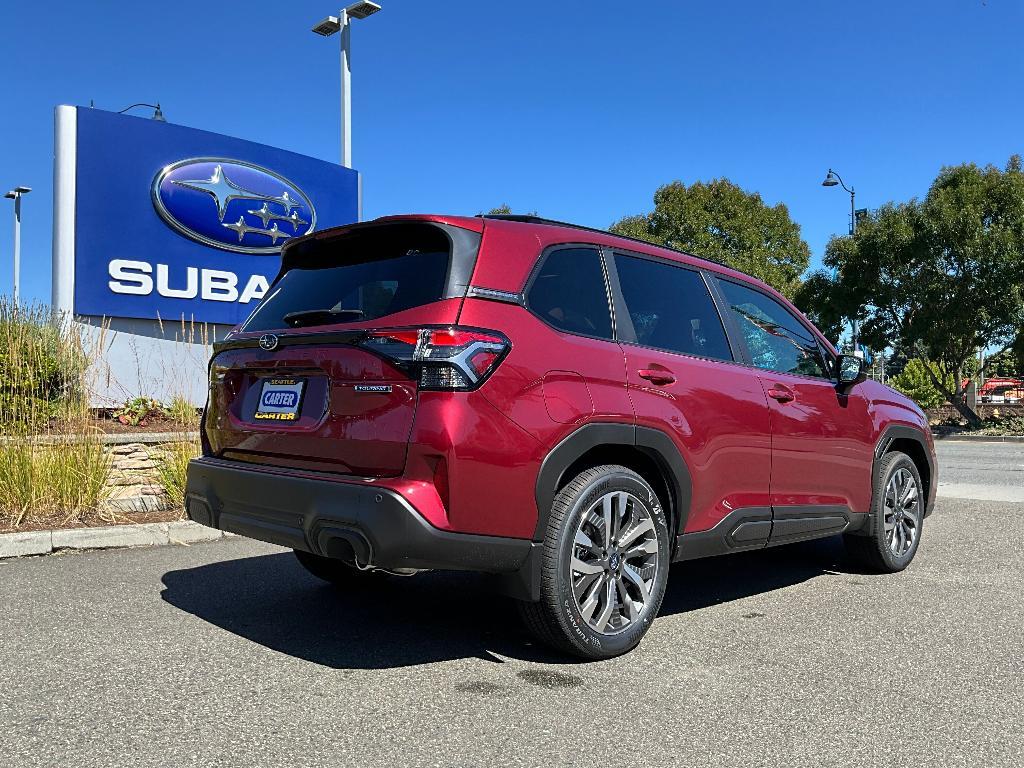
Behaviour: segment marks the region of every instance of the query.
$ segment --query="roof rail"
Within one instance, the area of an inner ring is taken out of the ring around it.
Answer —
[[[650,245],[656,245],[656,244],[630,237],[616,234],[605,230],[557,220],[550,219],[530,214],[478,214],[478,218],[500,220],[534,224],[541,224],[564,227],[588,231],[620,237],[646,243]]]
[[[608,230],[545,218],[533,215],[515,214],[477,214],[478,218],[500,220],[524,223],[540,224],[570,228],[602,234],[667,250],[721,266],[730,266],[722,262],[701,256],[666,245],[652,242],[631,236],[612,232]]]

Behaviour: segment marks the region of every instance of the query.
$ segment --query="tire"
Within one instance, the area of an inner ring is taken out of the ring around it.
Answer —
[[[607,659],[629,651],[638,645],[659,611],[669,573],[670,537],[665,512],[653,489],[640,475],[622,466],[606,465],[586,470],[569,482],[555,497],[542,546],[541,597],[538,602],[520,603],[520,611],[528,629],[537,639],[554,649],[590,660]],[[612,520],[610,535],[605,536],[606,522]]]
[[[300,550],[293,550],[298,562],[312,575],[335,586],[342,587],[347,587],[369,583],[381,583],[386,580],[386,576],[377,572],[360,570],[338,559],[321,556]]]
[[[872,571],[882,573],[894,573],[904,570],[913,559],[918,549],[923,531],[925,494],[919,471],[910,456],[894,450],[884,455],[878,462],[874,480],[870,518],[870,534],[844,534],[844,543],[848,553],[859,564]],[[914,485],[908,494],[906,489],[908,478]],[[898,495],[906,498],[902,504],[895,503]]]

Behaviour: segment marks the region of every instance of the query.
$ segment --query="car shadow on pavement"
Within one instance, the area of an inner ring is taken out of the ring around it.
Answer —
[[[271,649],[332,668],[363,669],[391,668],[462,658],[479,658],[500,663],[500,656],[547,663],[573,662],[533,642],[522,628],[512,601],[495,595],[487,578],[473,573],[433,572],[406,578],[385,577],[358,592],[346,592],[315,579],[302,568],[290,552],[222,561],[165,573],[162,598],[171,605],[223,629]],[[839,538],[674,565],[660,616],[684,613],[797,584],[823,575],[848,572]]]

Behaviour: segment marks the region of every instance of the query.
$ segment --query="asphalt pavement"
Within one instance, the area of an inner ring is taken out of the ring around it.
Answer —
[[[940,463],[939,494],[944,497],[996,501],[1024,501],[1024,444],[1019,443],[985,442],[944,440],[936,442],[936,451]]]
[[[710,766],[1024,766],[1024,600],[1024,504],[943,496],[926,524],[918,558],[902,575],[862,574],[846,560],[839,539],[674,565],[662,613],[638,651],[604,663],[573,663],[528,642],[507,602],[491,595],[482,577],[438,573],[387,581],[361,594],[342,594],[308,576],[285,550],[247,540],[30,558],[0,563],[0,766]],[[943,443],[939,448],[942,481],[954,488],[1006,486],[1021,494],[1024,445]]]

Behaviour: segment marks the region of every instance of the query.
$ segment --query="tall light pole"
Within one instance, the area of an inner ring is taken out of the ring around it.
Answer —
[[[851,236],[855,234],[856,230],[856,221],[855,192],[853,188],[847,188],[841,177],[830,168],[825,179],[821,182],[823,187],[831,187],[839,185],[850,195],[850,202],[851,208],[849,230]]]
[[[839,175],[829,168],[826,176],[822,183],[822,187],[833,187],[839,184],[850,196],[850,214],[849,233],[851,237],[855,235],[856,231],[856,221],[855,192],[853,188],[848,188]],[[855,316],[852,320],[852,338],[854,355],[858,352],[859,348],[858,320]]]
[[[338,16],[328,16],[313,27],[313,32],[324,37],[329,37],[340,31],[341,109],[341,165],[351,168],[351,81],[350,58],[350,18],[363,19],[381,10],[381,6],[377,3],[364,0],[352,4],[340,10]]]
[[[24,186],[19,186],[5,194],[5,198],[14,200],[14,263],[13,296],[14,304],[17,305],[19,301],[20,289],[20,252],[21,206],[21,197],[31,192],[31,188]]]

